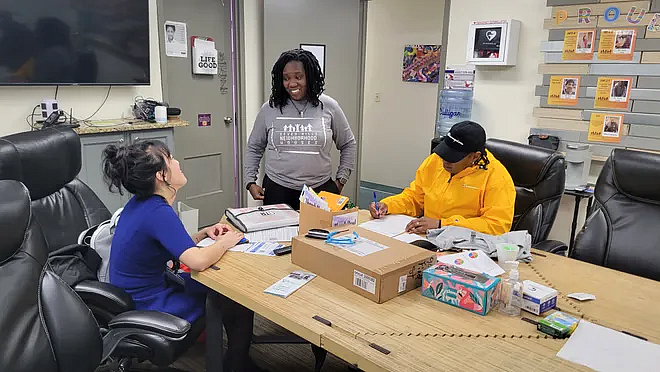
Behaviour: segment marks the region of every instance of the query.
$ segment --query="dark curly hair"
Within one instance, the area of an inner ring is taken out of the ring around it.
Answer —
[[[156,173],[163,172],[164,178],[168,170],[166,159],[172,155],[164,143],[155,140],[141,142],[127,146],[108,145],[103,152],[103,170],[104,178],[112,193],[114,188],[123,196],[122,187],[139,199],[147,198],[155,193],[156,179]]]
[[[302,63],[304,68],[307,86],[307,98],[312,106],[316,107],[320,104],[323,109],[323,105],[319,99],[324,90],[325,78],[317,59],[311,52],[300,49],[293,49],[282,53],[274,65],[271,73],[272,79],[272,89],[269,101],[269,107],[278,107],[282,113],[282,108],[288,104],[289,94],[284,87],[283,71],[286,64],[292,61],[297,61]]]

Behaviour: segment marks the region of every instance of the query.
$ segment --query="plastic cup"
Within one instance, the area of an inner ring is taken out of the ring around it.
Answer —
[[[500,267],[507,272],[511,271],[510,270],[510,265],[506,264],[507,261],[516,261],[519,249],[517,245],[506,243],[498,243],[496,246],[498,259],[498,263]]]

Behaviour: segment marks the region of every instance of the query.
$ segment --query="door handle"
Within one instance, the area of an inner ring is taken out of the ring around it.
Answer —
[[[228,126],[232,124],[233,122],[233,118],[229,116],[225,116],[224,119],[224,123]]]
[[[133,143],[136,143],[140,141],[140,137],[135,137],[133,141]]]

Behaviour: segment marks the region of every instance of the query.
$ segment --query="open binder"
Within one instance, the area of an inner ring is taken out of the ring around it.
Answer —
[[[228,220],[237,228],[244,233],[291,226],[295,226],[299,224],[299,213],[286,204],[271,205],[255,207],[241,208],[230,208],[226,210],[225,214]]]

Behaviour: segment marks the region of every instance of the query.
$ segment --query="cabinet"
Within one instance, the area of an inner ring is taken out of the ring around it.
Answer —
[[[166,144],[174,155],[174,128],[162,128],[164,129],[118,132],[94,134],[84,134],[80,135],[81,140],[82,162],[82,167],[78,177],[82,181],[90,187],[99,197],[107,207],[111,213],[124,206],[131,196],[125,189],[123,196],[116,192],[110,192],[103,176],[102,167],[103,152],[106,147],[113,144],[119,146],[131,144],[146,140],[158,140]]]

